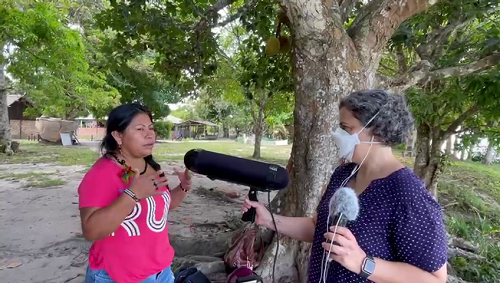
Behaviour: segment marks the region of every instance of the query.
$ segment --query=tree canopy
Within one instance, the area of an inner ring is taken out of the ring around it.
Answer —
[[[25,92],[41,114],[54,115],[65,118],[73,118],[84,109],[102,111],[111,105],[115,104],[118,97],[118,92],[106,83],[104,74],[90,68],[86,60],[85,46],[78,31],[68,27],[68,22],[65,16],[67,12],[63,6],[56,7],[51,3],[24,1],[4,1],[0,10],[0,42],[7,50],[7,71],[14,77],[19,89]]]

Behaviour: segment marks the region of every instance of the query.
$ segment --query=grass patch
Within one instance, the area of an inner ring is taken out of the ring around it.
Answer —
[[[38,179],[29,181],[25,186],[25,187],[38,188],[46,188],[60,186],[65,185],[67,182],[65,180],[50,178],[45,177]]]
[[[32,163],[30,164],[44,163],[48,163],[60,165],[86,165],[93,164],[99,156],[96,152],[85,146],[80,146],[64,147],[60,145],[46,145],[35,142],[31,142],[23,141],[20,146],[20,152],[17,153],[11,156],[0,154],[0,163],[17,164]]]
[[[90,166],[99,158],[99,154],[88,147],[84,146],[77,146],[65,147],[58,145],[47,145],[24,141],[21,144],[21,151],[12,156],[0,155],[0,163],[16,164],[31,163],[48,163],[60,165],[81,165]],[[193,142],[171,143],[162,143],[155,146],[154,153],[155,159],[160,162],[177,161],[182,161],[185,153],[191,149],[200,148],[220,153],[232,155],[245,158],[250,158],[253,152],[253,146],[235,142],[236,141],[220,141],[218,142]],[[268,162],[284,165],[286,164],[290,155],[291,146],[261,146],[261,152],[262,160]]]
[[[49,174],[45,173],[33,172],[24,172],[26,173],[22,173],[6,174],[7,173],[0,174],[0,179],[14,180],[31,179],[40,177],[44,177]]]
[[[172,143],[165,143],[157,145],[154,151],[154,155],[157,160],[162,162],[175,160],[176,161],[182,161],[185,153],[189,150],[199,148],[215,152],[246,158],[251,158],[254,146],[230,141],[221,141],[219,142],[194,142]],[[261,146],[261,156],[263,161],[275,163],[285,166],[290,156],[291,146]]]
[[[64,180],[53,178],[53,173],[25,172],[27,173],[5,174],[0,174],[0,179],[3,179],[13,181],[26,181],[23,187],[40,188],[45,188],[59,186],[66,184],[67,182]]]
[[[486,261],[468,260],[461,258],[453,258],[450,262],[461,278],[470,282],[500,282],[500,166],[487,166],[473,162],[454,162],[452,166],[446,168],[438,184],[439,198],[441,205],[445,208],[447,229],[450,234],[460,237],[480,246],[480,254],[485,257]]]

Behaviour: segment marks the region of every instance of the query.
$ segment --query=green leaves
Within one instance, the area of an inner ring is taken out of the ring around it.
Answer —
[[[101,112],[117,103],[118,92],[107,84],[102,72],[90,68],[86,60],[86,55],[85,45],[79,32],[68,27],[66,15],[67,9],[66,2],[58,1],[49,2],[5,0],[0,8],[1,19],[0,24],[0,32],[3,41],[10,45],[12,51],[7,58],[9,62],[8,72],[18,80],[17,88],[25,92],[36,108],[38,113],[64,118],[72,118],[86,110]]]
[[[203,82],[203,77],[214,72],[214,65],[213,56],[217,50],[217,44],[211,31],[206,25],[204,11],[210,7],[210,1],[196,1],[196,5],[193,1],[170,1],[159,4],[150,3],[146,4],[136,1],[128,2],[122,1],[117,3],[113,3],[110,8],[103,11],[96,17],[101,30],[112,29],[116,34],[115,38],[110,41],[109,53],[120,65],[147,51],[153,51],[158,55],[155,59],[154,70],[161,73],[171,82],[186,90],[192,90],[195,84],[190,81],[198,83]]]

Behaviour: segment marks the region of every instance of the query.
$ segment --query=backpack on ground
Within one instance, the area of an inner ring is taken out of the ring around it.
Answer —
[[[176,283],[211,283],[209,279],[200,271],[196,268],[192,268],[184,269],[177,273],[177,274],[174,281]]]

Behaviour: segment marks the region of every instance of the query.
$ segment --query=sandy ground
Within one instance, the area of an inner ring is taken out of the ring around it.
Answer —
[[[67,180],[65,185],[47,188],[26,188],[23,180],[13,181],[0,179],[0,283],[45,282],[82,282],[87,262],[89,243],[82,237],[79,218],[77,188],[83,176],[84,167],[76,166],[56,166],[48,164],[6,164],[0,166],[0,174],[13,173],[39,172],[50,173],[56,178]],[[230,184],[218,181],[212,181],[200,175],[193,175],[193,190],[180,207],[169,214],[169,228],[170,236],[178,256],[183,256],[191,253],[186,245],[190,245],[188,240],[215,236],[232,231],[227,219],[240,217],[240,207],[248,191],[245,187]],[[173,167],[180,164],[162,164],[163,168],[173,172]],[[171,185],[176,186],[178,181],[176,176],[171,176]],[[218,251],[208,249],[205,256]],[[259,198],[264,202],[267,197],[263,195]]]

